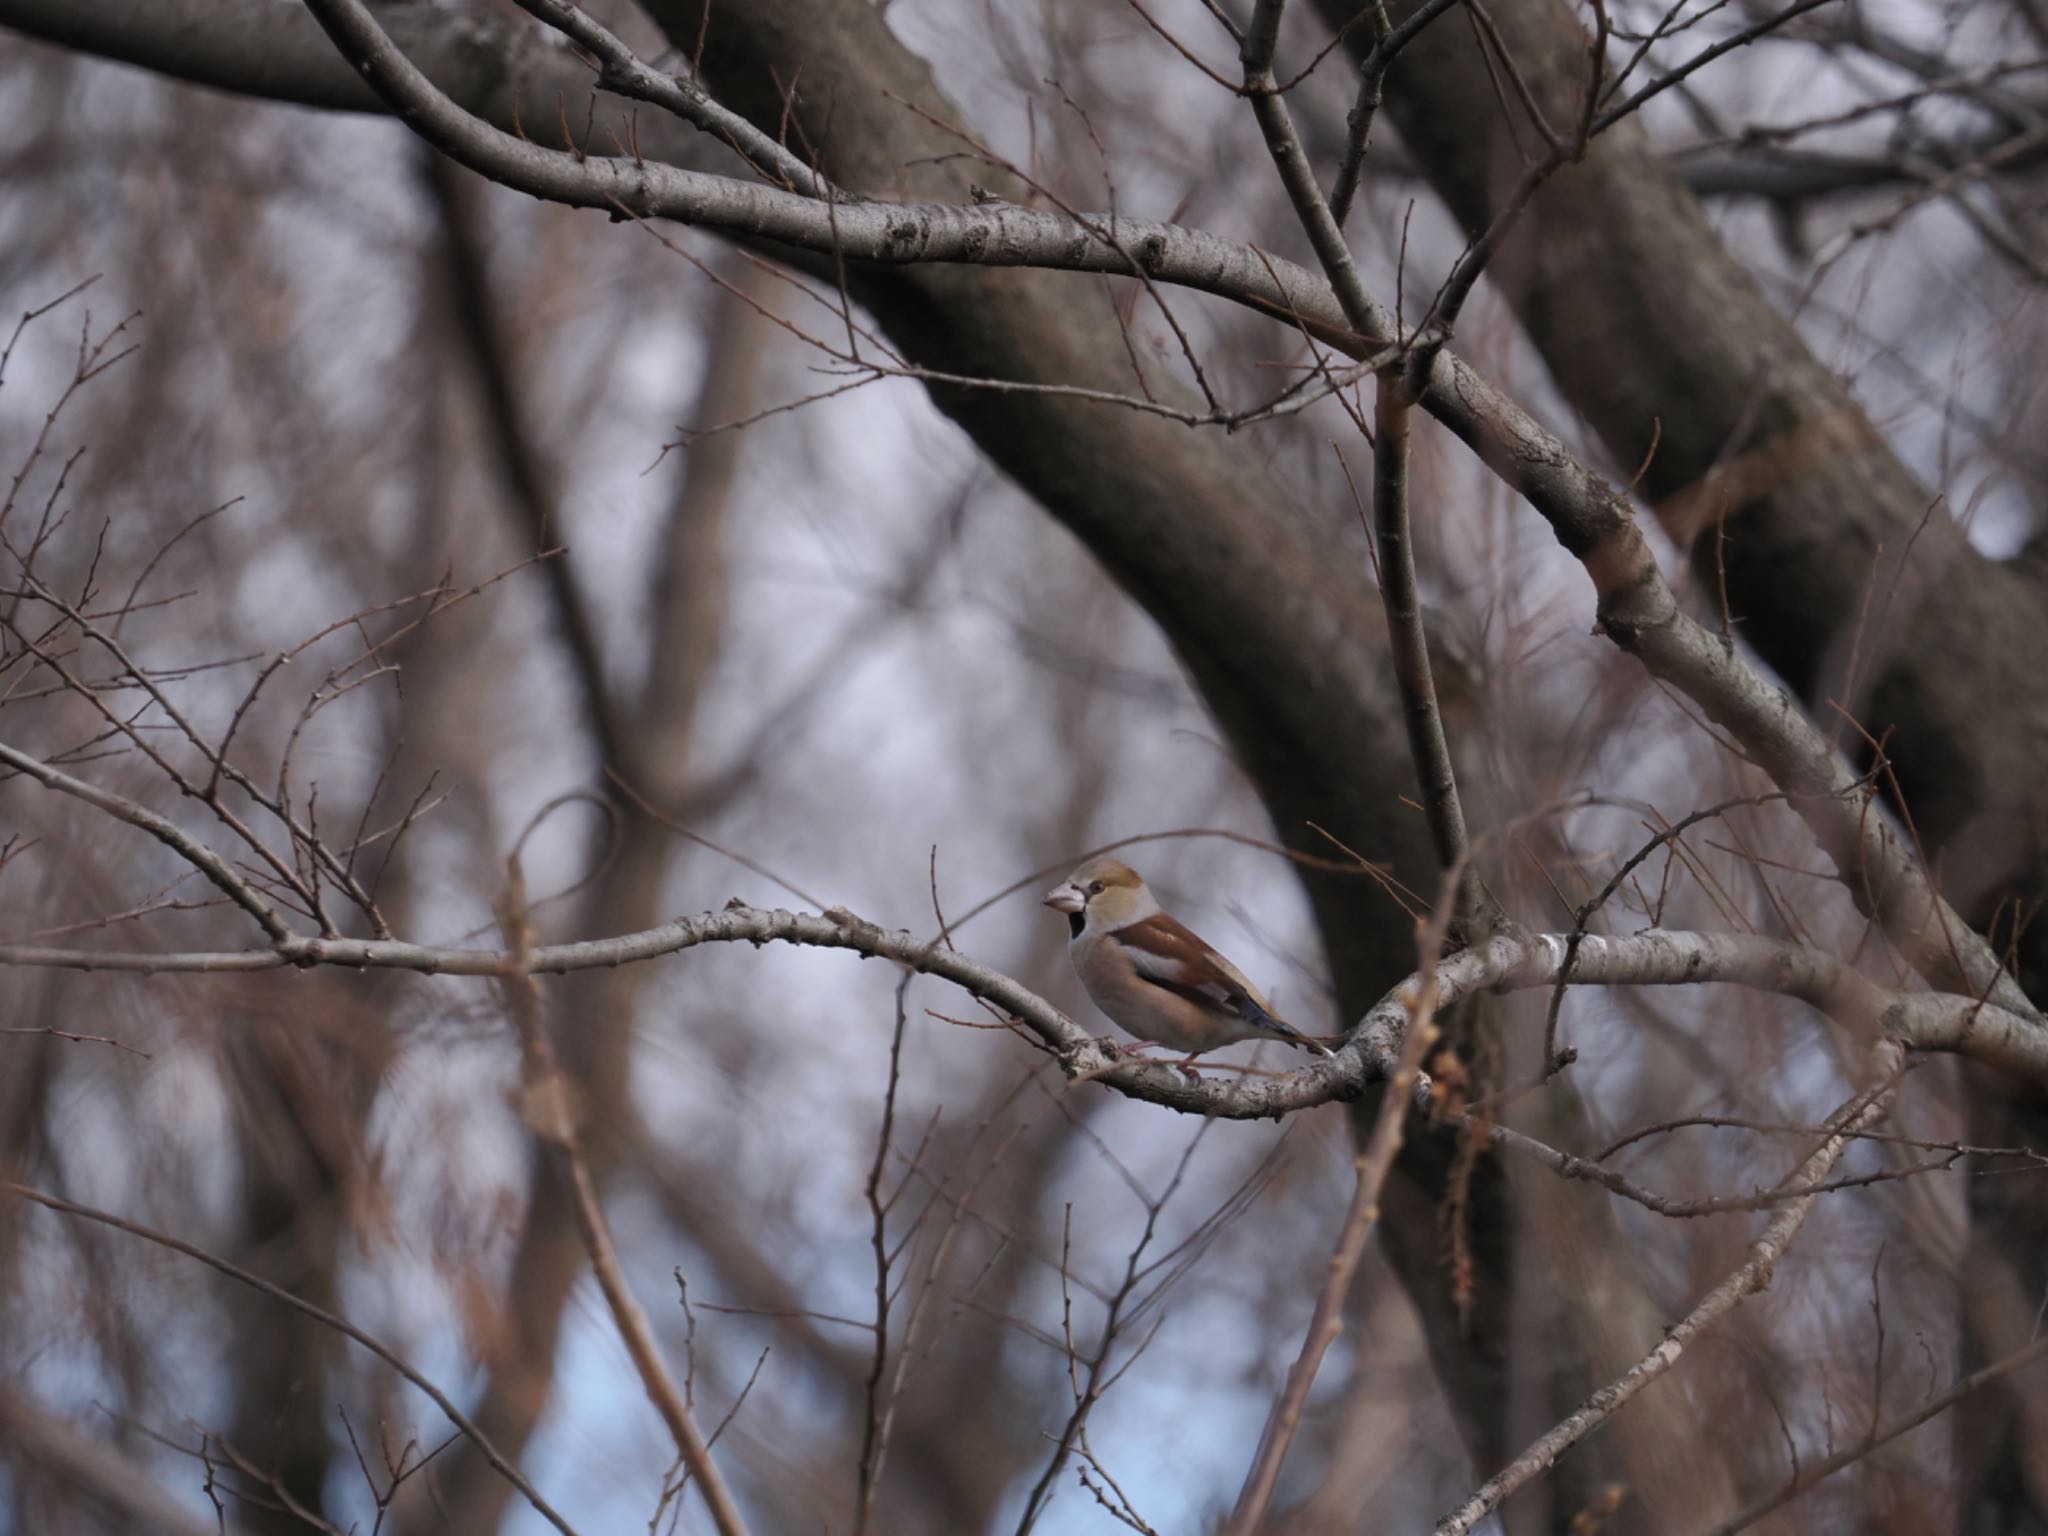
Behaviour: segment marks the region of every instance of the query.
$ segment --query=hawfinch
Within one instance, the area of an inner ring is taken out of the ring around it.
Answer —
[[[1070,958],[1088,994],[1105,1015],[1131,1035],[1193,1056],[1244,1039],[1273,1039],[1328,1055],[1330,1050],[1279,1018],[1251,982],[1232,964],[1161,907],[1139,876],[1124,863],[1103,856],[1083,864],[1044,897],[1044,904],[1067,915],[1070,928]]]

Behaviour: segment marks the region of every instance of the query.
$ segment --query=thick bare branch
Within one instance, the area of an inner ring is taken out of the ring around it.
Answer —
[[[607,939],[534,947],[529,966],[536,975],[602,969],[673,954],[708,943],[781,943],[846,950],[939,977],[1007,1010],[1057,1055],[1070,1078],[1102,1079],[1126,1094],[1186,1112],[1232,1118],[1264,1118],[1359,1095],[1385,1075],[1401,1048],[1419,979],[1405,979],[1354,1025],[1338,1053],[1283,1074],[1236,1083],[1188,1079],[1167,1066],[1132,1062],[1018,981],[945,945],[904,930],[888,930],[838,908],[807,914],[735,904],[717,912]],[[2048,1028],[1992,1002],[1954,994],[1891,991],[1822,951],[1764,936],[1653,930],[1627,937],[1580,936],[1567,981],[1580,985],[1736,985],[1800,999],[1852,1028],[1920,1050],[1952,1052],[2040,1081],[2048,1081]],[[0,944],[0,964],[128,972],[239,972],[322,965],[403,970],[435,975],[501,978],[519,964],[509,951],[437,947],[398,941],[291,937],[266,950],[156,954]],[[1483,992],[1553,986],[1566,961],[1571,935],[1498,935],[1435,966],[1440,1009]]]
[[[299,7],[270,0],[99,0],[83,7],[68,0],[0,0],[0,23],[30,36],[209,87],[329,110],[382,113],[386,104],[334,52],[310,17]],[[524,83],[565,85],[589,71],[537,34],[482,6],[442,7],[428,13],[412,5],[380,5],[380,17],[412,56],[431,60],[436,79],[470,109],[489,114]]]

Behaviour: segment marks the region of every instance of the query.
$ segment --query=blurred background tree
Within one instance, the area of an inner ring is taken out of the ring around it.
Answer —
[[[1035,893],[1091,847],[1159,833],[1125,855],[1304,1025],[1337,1035],[1419,965],[1445,862],[1408,744],[1415,685],[1381,610],[1373,404],[1420,384],[1408,477],[1423,614],[1477,874],[1515,933],[1692,929],[1789,940],[1897,988],[1990,994],[1978,952],[2048,996],[2048,656],[2041,338],[2048,20],[2031,0],[1297,5],[1076,3],[953,8],[910,0],[373,5],[371,15],[462,111],[580,167],[668,162],[760,190],[737,145],[819,206],[824,242],[728,218],[601,218],[464,167],[412,136],[307,10],[281,0],[0,0],[12,198],[0,222],[0,291],[26,315],[0,373],[9,494],[0,521],[0,743],[188,827],[302,934],[483,948],[628,935],[725,902],[833,906],[949,940],[1097,1028]],[[808,949],[723,947],[506,987],[377,967],[98,972],[32,950],[225,954],[261,936],[181,850],[21,775],[0,783],[0,1156],[7,1180],[177,1236],[242,1278],[78,1215],[0,1199],[0,1505],[14,1530],[476,1531],[574,1529],[713,1528],[599,1285],[557,1109],[674,1381],[752,1529],[1183,1531],[1225,1521],[1313,1313],[1379,1099],[1256,1124],[1172,1113],[1063,1072],[939,981]],[[1855,1020],[1752,989],[1583,989],[1453,1009],[1434,1076],[1462,1122],[1415,1116],[1264,1522],[1291,1531],[1423,1530],[1658,1344],[1751,1250],[1870,1059]],[[2042,1075],[1918,1054],[1881,1134],[1848,1150],[1769,1286],[1490,1518],[1503,1530],[2048,1532],[2048,1369],[2026,1369],[2048,1293]],[[1887,874],[1814,833],[1810,782],[1731,681],[1693,687],[1632,630],[1629,502],[1677,600],[1741,673],[1774,675],[1881,799],[1844,837],[1887,823],[1961,916],[1940,950],[1886,942]],[[847,253],[871,202],[1062,218],[1096,258],[882,262]],[[745,122],[709,131],[597,83],[590,19]],[[1111,216],[1213,233],[1252,275],[1203,283],[1120,244]],[[1396,337],[1359,325],[1284,149],[1293,133]],[[1495,1119],[1627,1176],[1695,1220],[1488,1147]],[[1456,356],[1552,436],[1502,437],[1498,401],[1443,382]],[[1293,310],[1250,290],[1305,269],[1340,286]],[[471,1422],[455,1430],[394,1359],[436,1384]]]

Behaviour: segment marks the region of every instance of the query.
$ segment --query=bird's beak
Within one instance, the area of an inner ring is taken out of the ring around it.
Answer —
[[[1044,905],[1066,914],[1079,914],[1085,906],[1085,896],[1072,882],[1066,882],[1052,889],[1043,899]]]

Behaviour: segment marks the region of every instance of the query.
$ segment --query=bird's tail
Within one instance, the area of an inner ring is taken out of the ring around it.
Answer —
[[[1238,1013],[1248,1024],[1269,1032],[1286,1043],[1326,1056],[1334,1054],[1329,1047],[1281,1019],[1253,997],[1246,995],[1238,1001]]]

